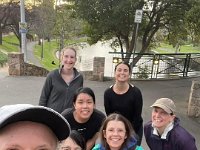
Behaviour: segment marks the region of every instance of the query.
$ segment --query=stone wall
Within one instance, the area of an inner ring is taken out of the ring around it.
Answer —
[[[105,61],[105,57],[94,57],[93,64],[93,80],[98,81],[104,81],[104,75]]]
[[[41,67],[36,66],[32,64],[24,63],[24,76],[46,76],[49,72],[49,71]]]
[[[35,66],[35,65],[24,62],[24,54],[20,53],[10,53],[9,52],[8,57],[9,75],[14,76],[45,76],[47,75],[49,71],[41,67]],[[91,80],[100,81],[104,81],[104,72],[105,58],[103,57],[94,57],[93,64],[93,71],[84,71],[80,72],[82,73],[85,80]]]
[[[93,71],[82,71],[80,72],[83,76],[84,80],[93,80]]]
[[[105,65],[104,67],[105,63],[105,58],[103,57],[94,57],[93,62],[93,71],[81,71],[82,74],[85,80],[89,80],[100,81],[104,81],[104,71]]]
[[[192,83],[190,95],[189,99],[188,108],[188,116],[195,117],[200,117],[200,81],[193,81]]]
[[[36,66],[32,64],[27,64],[29,63],[24,62],[24,54],[20,53],[9,53],[8,56],[8,62],[9,70],[8,68],[9,75],[14,76],[45,76],[47,75],[49,71],[41,67]]]

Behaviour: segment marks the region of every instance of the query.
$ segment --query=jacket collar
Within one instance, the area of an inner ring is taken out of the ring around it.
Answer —
[[[174,126],[174,122],[172,122],[168,124],[163,133],[161,136],[161,139],[167,139],[167,137],[168,133],[172,130]],[[153,134],[159,136],[160,136],[156,127],[155,128],[153,124],[152,123],[153,130]]]

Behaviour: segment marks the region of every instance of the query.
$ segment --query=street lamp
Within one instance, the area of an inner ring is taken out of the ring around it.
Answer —
[[[121,58],[113,57],[113,63],[115,64],[117,64],[123,61],[122,60]]]
[[[24,60],[26,63],[27,59],[27,52],[26,41],[27,25],[25,21],[25,11],[24,4],[24,0],[20,0],[20,19],[21,23],[20,21],[19,26],[20,30],[19,30],[21,34],[21,52],[24,53]]]
[[[40,39],[41,47],[42,47],[41,52],[41,61],[44,57],[44,53],[43,44],[43,39]]]

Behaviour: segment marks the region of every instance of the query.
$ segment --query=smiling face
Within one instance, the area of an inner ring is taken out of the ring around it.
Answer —
[[[75,102],[74,103],[75,113],[74,111],[75,118],[78,122],[82,123],[87,122],[92,114],[95,107],[94,101],[93,100],[91,96],[85,93],[80,93],[77,97]]]
[[[127,137],[126,132],[125,126],[123,122],[122,121],[112,120],[110,121],[109,121],[105,130],[104,131],[104,137],[109,146],[111,150],[119,150]]]
[[[152,123],[154,126],[155,127],[161,132],[163,132],[166,126],[174,120],[175,115],[168,114],[168,113],[163,110],[163,109],[158,107],[154,107],[152,111]]]
[[[68,48],[63,50],[63,55],[62,53],[61,60],[63,66],[64,64],[64,68],[66,69],[70,69],[69,70],[73,68],[76,62],[76,54],[75,50]]]
[[[42,124],[28,121],[23,121],[15,123],[14,123],[7,126],[1,131],[0,136],[0,150],[25,150],[39,150],[43,149],[48,150],[56,150],[57,144],[57,140],[55,136],[51,130],[46,126]]]
[[[82,148],[74,141],[69,137],[61,143],[61,145],[60,150],[82,150]]]
[[[116,82],[127,82],[128,81],[130,76],[130,72],[129,67],[125,64],[120,64],[116,67],[115,72],[115,78]]]

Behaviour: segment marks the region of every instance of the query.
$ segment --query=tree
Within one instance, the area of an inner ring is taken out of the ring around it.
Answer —
[[[0,45],[2,45],[2,34],[4,29],[5,31],[6,26],[10,25],[9,24],[9,22],[10,14],[12,10],[11,7],[12,9],[12,3],[13,5],[12,1],[8,3],[2,3],[0,6]]]
[[[54,29],[54,35],[57,35],[55,36],[60,37],[60,48],[61,50],[64,46],[64,39],[77,37],[81,34],[82,30],[82,20],[78,19],[75,13],[74,12],[74,5],[70,3],[64,3],[66,4],[58,5],[56,7],[56,25]]]
[[[7,17],[8,16],[4,15],[5,10],[6,11],[4,6],[2,3],[0,6],[0,45],[2,45],[2,34],[3,30],[5,27],[5,23],[7,19]]]
[[[192,42],[194,46],[198,44],[200,41],[200,19],[199,21],[200,13],[200,1],[193,1],[192,6],[192,7],[187,13],[186,19],[187,23],[187,29],[190,36]]]
[[[95,43],[100,40],[107,40],[111,39],[116,38],[115,42],[120,46],[121,51],[123,60],[129,61],[134,48],[135,43],[136,25],[134,22],[135,13],[136,9],[141,9],[145,6],[151,7],[151,11],[143,11],[143,19],[139,29],[138,35],[142,42],[142,48],[137,51],[141,54],[145,52],[148,48],[153,39],[154,36],[159,29],[171,29],[179,24],[184,20],[186,12],[191,8],[191,4],[189,0],[156,0],[152,1],[148,0],[102,0],[74,0],[77,12],[79,16],[88,22],[87,30],[87,34],[90,38],[90,44]],[[133,64],[135,64],[142,57],[139,55],[134,59]],[[125,57],[122,53],[126,52]]]
[[[40,5],[34,6],[33,6],[31,10],[32,18],[30,22],[30,30],[37,34],[39,38],[44,38],[50,40],[51,36],[52,38],[53,31],[55,24],[56,19],[54,5],[54,0],[42,0],[41,2],[40,0]]]
[[[19,1],[11,0],[11,1],[7,3],[2,3],[4,4],[0,5],[0,21],[1,25],[0,30],[0,41],[2,44],[2,30],[6,28],[10,31],[14,33],[19,40],[20,42],[20,48],[21,46],[21,34],[19,32],[20,13],[20,8]],[[29,20],[30,16],[28,9],[25,9],[26,16],[26,20]]]

